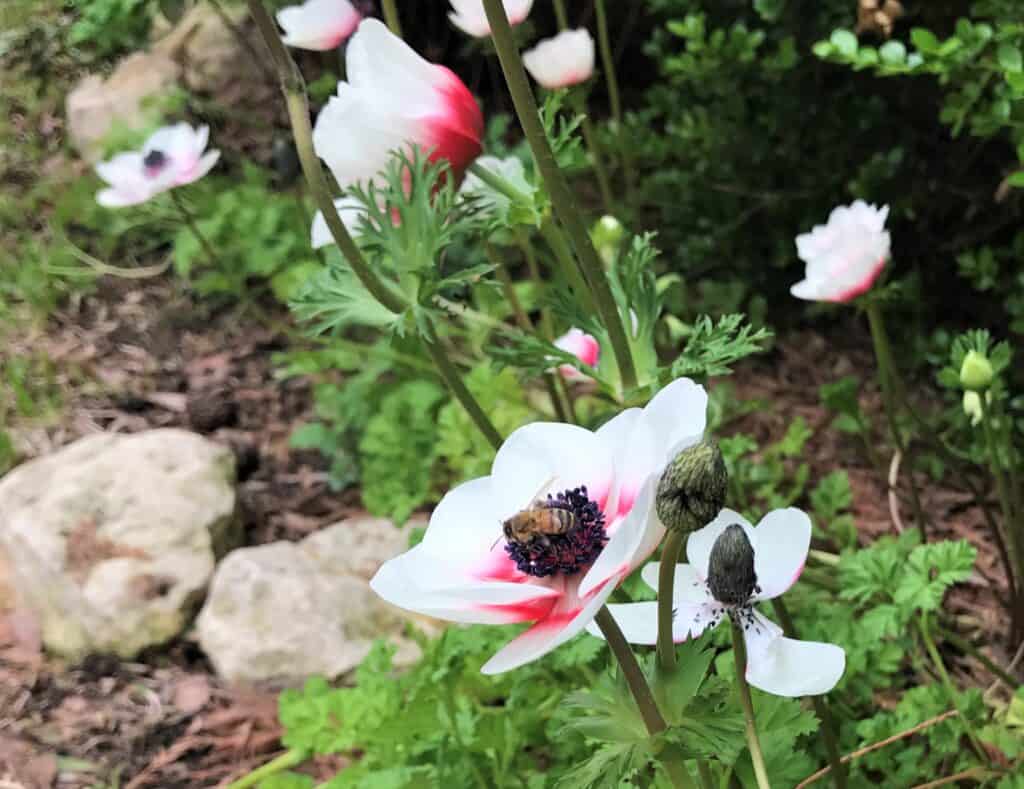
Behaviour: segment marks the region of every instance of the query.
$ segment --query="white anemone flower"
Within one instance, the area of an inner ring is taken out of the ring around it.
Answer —
[[[601,348],[597,339],[578,328],[573,327],[567,333],[552,341],[555,347],[572,354],[589,367],[596,368],[599,361]],[[559,365],[558,371],[565,379],[570,381],[587,380],[588,376],[569,364]]]
[[[283,42],[292,47],[316,51],[325,51],[335,49],[355,31],[362,17],[349,0],[307,0],[301,4],[284,7],[275,16],[284,33]]]
[[[643,408],[628,408],[595,432],[579,426],[559,423],[531,423],[513,432],[497,452],[490,475],[465,482],[449,492],[434,510],[422,543],[384,564],[370,583],[377,594],[394,605],[432,617],[463,623],[497,624],[530,622],[534,624],[504,647],[483,666],[484,674],[500,673],[534,661],[577,635],[588,625],[615,588],[655,549],[666,532],[655,513],[654,500],[658,476],[672,456],[703,437],[708,397],[702,386],[681,378],[665,388]],[[516,529],[506,536],[506,521],[527,510],[551,517],[554,512],[567,530],[531,536]]]
[[[346,53],[348,82],[339,82],[337,91],[317,117],[313,137],[315,151],[324,160],[343,189],[358,183],[370,181],[386,168],[393,151],[414,148],[430,153],[430,160],[446,159],[457,180],[480,153],[484,125],[480,108],[466,86],[447,67],[427,62],[377,19],[365,19],[349,42]]]
[[[845,669],[845,651],[838,645],[785,638],[782,629],[754,608],[755,603],[779,597],[794,584],[802,572],[810,545],[811,523],[806,513],[792,507],[769,512],[755,528],[738,513],[724,508],[714,521],[689,536],[686,548],[689,563],[675,566],[673,636],[676,643],[698,636],[729,615],[742,626],[748,656],[746,674],[748,684],[775,695],[794,697],[827,693],[837,684]],[[717,577],[709,574],[713,547],[722,535],[734,526],[742,529],[753,552],[753,577]],[[657,640],[657,602],[644,602],[608,606],[630,643],[654,645]],[[657,590],[659,563],[649,563],[642,571],[643,581]],[[601,636],[595,628],[587,628],[594,635]]]
[[[831,212],[827,224],[814,227],[811,232],[797,236],[796,243],[799,257],[807,264],[805,278],[791,287],[792,295],[805,300],[833,302],[847,302],[869,290],[889,259],[891,243],[890,234],[884,228],[889,210],[889,206],[877,207],[858,200],[848,206],[839,206]]]
[[[453,25],[469,35],[478,38],[490,35],[491,29],[484,9],[482,0],[449,0],[453,10],[449,14],[449,18]],[[511,25],[517,25],[526,19],[533,5],[533,0],[503,0],[505,11]]]
[[[593,73],[595,61],[595,45],[592,36],[586,29],[581,29],[563,31],[554,37],[543,40],[522,56],[525,67],[534,79],[545,88],[552,89],[567,87],[581,83],[589,79]]]
[[[210,130],[205,125],[195,129],[185,122],[176,125],[160,128],[151,135],[139,151],[124,152],[96,165],[96,172],[109,186],[98,193],[96,199],[104,207],[122,207],[140,204],[165,191],[194,182],[206,175],[219,159],[220,153],[216,150],[205,152]]]

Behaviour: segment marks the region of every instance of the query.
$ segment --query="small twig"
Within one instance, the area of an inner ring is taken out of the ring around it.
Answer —
[[[1024,641],[1022,641],[1014,655],[1011,661],[1004,671],[1011,676],[1018,663],[1024,655]],[[983,694],[983,699],[993,693],[998,687],[1003,680],[997,678]]]
[[[844,763],[848,763],[860,757],[915,734],[921,731],[946,720],[960,715],[960,711],[953,709],[922,722],[909,729],[873,744],[857,750],[843,756],[840,761]],[[797,785],[794,789],[803,789],[827,775],[832,770],[830,765],[813,774]]]
[[[898,533],[902,533],[904,529],[903,523],[899,511],[899,502],[897,492],[897,487],[902,456],[901,450],[897,449],[894,453],[890,465],[888,479],[888,484],[889,488],[888,495],[889,506],[891,517]]]
[[[153,265],[135,268],[126,268],[114,266],[102,261],[81,249],[65,238],[65,242],[68,246],[73,256],[80,261],[101,274],[115,276],[126,279],[144,279],[162,275],[172,263],[170,254],[162,263]]]
[[[916,785],[911,789],[932,789],[959,781],[964,779],[981,777],[987,774],[987,771],[983,768],[975,766],[959,773],[936,780],[921,784]]]

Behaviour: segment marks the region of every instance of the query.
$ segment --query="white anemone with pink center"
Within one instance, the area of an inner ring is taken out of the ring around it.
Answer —
[[[339,82],[337,91],[317,117],[313,134],[314,149],[331,170],[341,189],[371,181],[386,168],[394,151],[416,148],[429,153],[430,160],[445,159],[457,181],[482,150],[483,118],[475,99],[460,79],[446,67],[425,60],[377,19],[365,19],[349,42],[346,53],[347,81]]]
[[[284,7],[276,13],[276,20],[284,32],[282,39],[285,44],[297,48],[316,51],[328,51],[336,48],[355,31],[362,17],[349,0],[307,0],[303,4]]]
[[[891,243],[890,234],[884,228],[889,210],[888,206],[878,207],[857,199],[852,205],[836,207],[831,213],[826,224],[813,227],[811,232],[797,236],[796,243],[799,257],[806,263],[805,278],[791,287],[792,295],[805,300],[833,302],[847,302],[869,290],[889,259]]]
[[[575,356],[582,362],[592,368],[597,368],[600,356],[600,345],[597,339],[578,328],[573,327],[565,334],[553,341],[554,346]],[[561,364],[558,368],[560,374],[567,380],[573,381],[588,380],[590,377],[570,364]]]
[[[729,615],[742,626],[748,656],[746,678],[751,685],[771,694],[794,697],[826,693],[834,687],[845,670],[845,651],[835,644],[797,640],[785,637],[781,628],[755,609],[754,604],[780,596],[796,582],[802,572],[810,545],[811,523],[806,513],[794,508],[770,511],[755,528],[738,513],[726,508],[707,526],[689,535],[686,548],[689,563],[676,565],[673,600],[673,639],[678,643],[699,636]],[[718,599],[712,589],[723,588],[708,574],[713,548],[721,536],[734,525],[742,529],[753,551],[754,578],[749,581],[751,588],[742,590],[735,597],[736,585],[726,578],[722,584],[730,593],[728,602]],[[644,602],[608,606],[630,643],[652,645],[657,641],[657,602]],[[657,591],[659,564],[655,562],[643,567],[642,579]],[[600,637],[600,632],[591,627],[588,631]]]
[[[139,151],[124,152],[96,165],[96,172],[109,186],[97,194],[96,200],[105,207],[122,207],[140,204],[165,191],[197,181],[208,173],[219,159],[220,153],[216,150],[205,152],[210,130],[205,125],[195,129],[185,122],[161,128],[151,135]]]
[[[577,635],[588,625],[615,588],[654,551],[666,531],[655,514],[654,497],[658,476],[673,455],[702,438],[708,398],[702,386],[681,378],[665,388],[644,407],[625,410],[595,432],[573,424],[532,423],[513,432],[498,451],[489,476],[470,480],[449,491],[434,510],[422,543],[383,565],[370,584],[389,603],[421,614],[457,622],[485,624],[534,623],[484,664],[483,673],[501,673],[535,660]],[[564,534],[526,541],[505,536],[503,523],[519,513],[539,507],[571,513],[574,525]]]
[[[564,31],[551,38],[543,40],[530,50],[523,53],[522,57],[525,68],[536,81],[545,88],[554,89],[572,86],[587,81],[593,73],[595,62],[595,43],[590,33],[584,28]]]
[[[483,6],[483,0],[449,0],[453,10],[449,14],[449,18],[453,25],[469,35],[478,38],[488,36],[491,32],[490,25]],[[514,26],[524,21],[528,16],[533,4],[533,0],[503,0],[503,5],[510,24]]]

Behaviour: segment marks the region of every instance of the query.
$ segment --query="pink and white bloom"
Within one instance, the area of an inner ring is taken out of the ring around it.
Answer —
[[[889,210],[889,206],[877,207],[858,200],[848,206],[839,206],[831,212],[827,224],[815,226],[811,232],[797,236],[796,243],[799,257],[807,264],[805,278],[791,287],[791,294],[805,300],[833,302],[847,302],[869,290],[889,259],[891,242],[890,235],[884,228]]]
[[[469,35],[478,38],[490,35],[491,29],[484,9],[482,0],[449,0],[453,10],[449,14],[449,18],[453,25]],[[503,0],[504,9],[511,25],[517,25],[526,19],[533,5],[533,0]]]
[[[286,45],[307,50],[324,51],[335,49],[355,31],[362,17],[349,0],[307,0],[301,4],[284,7],[275,16],[284,33],[282,40]]]
[[[578,328],[573,327],[565,334],[553,341],[554,346],[575,356],[585,364],[593,368],[597,367],[600,356],[600,345],[597,339]],[[563,364],[558,367],[559,373],[567,380],[574,381],[590,379],[589,377],[570,364]]]
[[[415,147],[431,151],[430,160],[446,159],[457,179],[482,150],[483,118],[478,105],[466,86],[446,67],[426,61],[377,19],[365,19],[349,42],[346,55],[348,82],[339,82],[336,96],[332,97],[317,118],[313,135],[315,151],[326,163],[342,188],[371,180],[386,168],[393,151]]]
[[[195,129],[185,122],[159,129],[150,136],[140,150],[120,153],[109,160],[96,165],[96,172],[109,186],[97,194],[97,202],[106,207],[122,207],[140,204],[165,191],[194,182],[208,173],[219,159],[220,153],[216,150],[205,152],[210,130],[205,125]]]
[[[702,386],[681,378],[665,388],[644,407],[625,410],[595,432],[573,424],[532,423],[513,432],[498,451],[490,475],[465,482],[449,492],[434,510],[422,543],[384,564],[370,583],[373,589],[391,604],[429,616],[464,623],[497,624],[532,622],[532,626],[504,647],[482,667],[485,674],[501,673],[539,658],[582,632],[617,586],[656,548],[666,531],[655,514],[654,499],[658,477],[671,456],[702,438],[708,398]],[[523,542],[503,536],[504,520],[535,506],[570,510],[576,522],[566,533]]]
[[[533,78],[542,86],[549,89],[563,88],[581,83],[589,79],[593,75],[595,60],[595,47],[594,40],[587,29],[581,29],[563,31],[554,37],[543,40],[522,56],[524,65]]]
[[[686,548],[689,563],[676,565],[673,604],[675,611],[672,634],[677,643],[696,637],[719,623],[726,615],[734,617],[742,626],[748,655],[746,678],[751,685],[774,695],[794,697],[826,693],[834,687],[845,670],[845,651],[833,644],[797,640],[785,637],[781,628],[755,609],[754,604],[780,596],[796,582],[803,570],[810,544],[811,524],[809,517],[799,509],[791,508],[769,512],[755,528],[739,514],[726,508],[707,526],[689,535]],[[753,552],[753,578],[747,579],[748,588],[739,589],[735,578],[709,578],[712,550],[721,536],[734,526],[742,529]],[[657,602],[644,602],[608,606],[630,643],[654,645],[657,640]],[[650,563],[642,570],[643,581],[656,590],[658,585],[659,563]],[[598,630],[588,627],[591,633],[600,637]]]

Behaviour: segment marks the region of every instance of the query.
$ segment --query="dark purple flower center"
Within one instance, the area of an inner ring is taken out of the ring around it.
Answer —
[[[546,577],[559,573],[571,575],[594,562],[608,541],[604,515],[597,504],[589,498],[586,487],[582,486],[553,495],[549,494],[545,501],[537,503],[534,507],[565,510],[573,515],[572,524],[563,534],[535,534],[524,540],[509,538],[504,548],[521,572],[537,577]]]
[[[145,170],[147,176],[152,177],[159,173],[167,163],[167,156],[161,151],[157,149],[153,149],[146,154],[143,159],[143,163]]]

